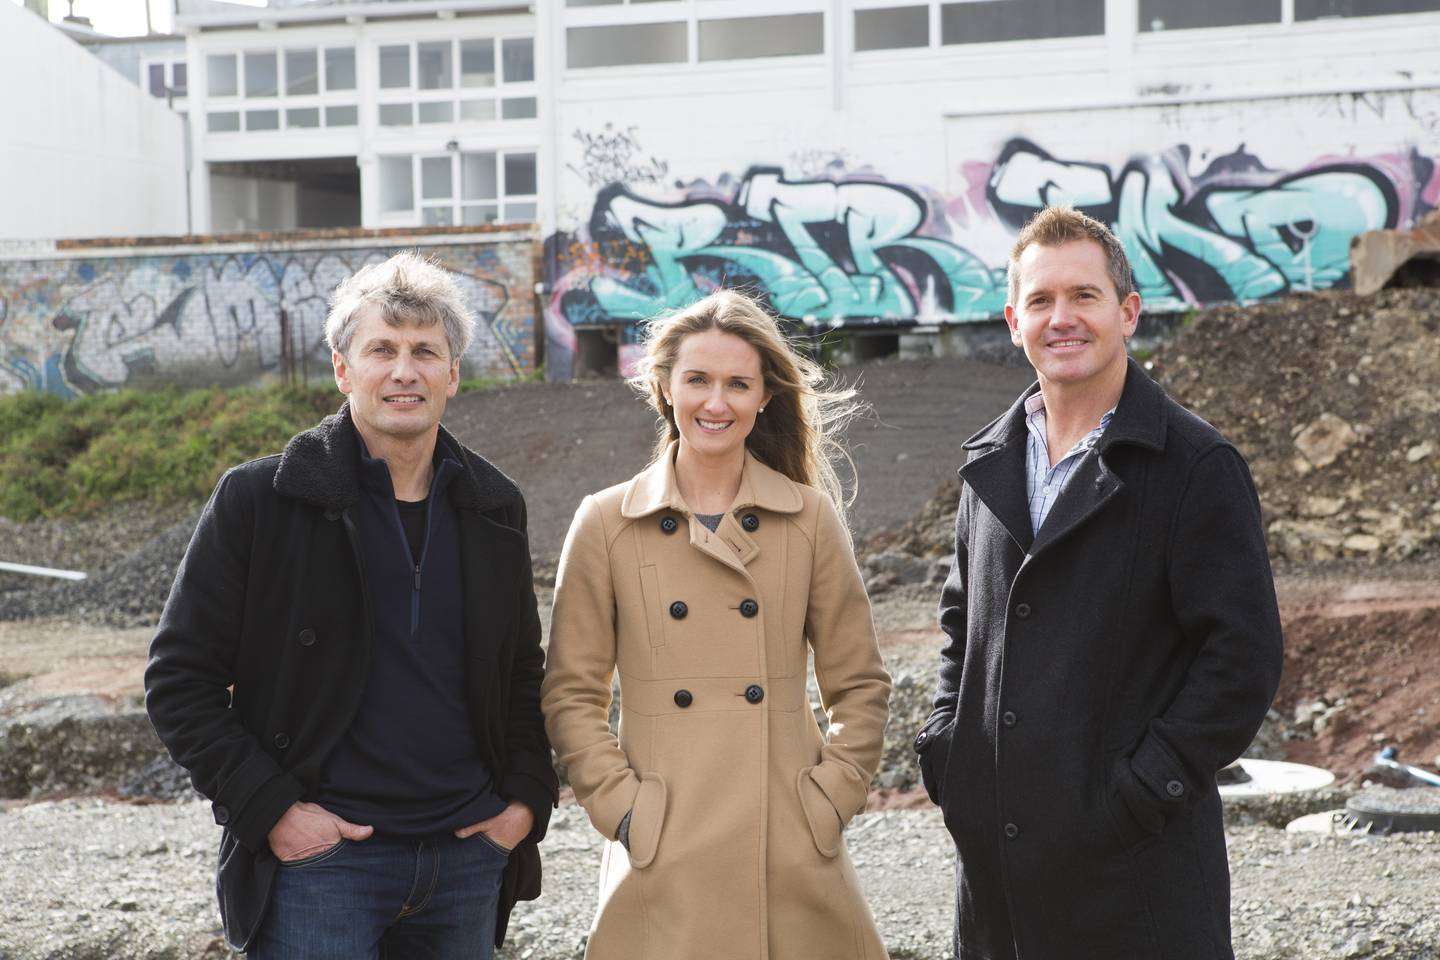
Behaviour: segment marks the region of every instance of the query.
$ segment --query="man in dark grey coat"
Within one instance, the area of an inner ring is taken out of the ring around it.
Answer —
[[[222,831],[217,888],[228,940],[257,960],[350,960],[383,956],[485,960],[502,939],[513,903],[540,895],[539,853],[558,788],[539,706],[543,660],[522,494],[499,470],[456,441],[440,426],[474,323],[456,284],[444,270],[410,253],[362,269],[336,289],[326,327],[337,385],[348,398],[340,412],[292,439],[282,454],[240,465],[224,475],[198,523],[160,622],[146,673],[147,708],[160,737],[206,798]]]
[[[1039,379],[1006,413],[966,442],[953,569],[942,591],[939,620],[946,636],[933,712],[914,740],[927,790],[940,807],[958,849],[955,955],[964,960],[1014,960],[1231,958],[1228,867],[1215,774],[1248,747],[1278,687],[1282,655],[1281,629],[1255,490],[1243,458],[1215,429],[1174,402],[1126,354],[1141,308],[1122,246],[1105,226],[1067,207],[1043,210],[1021,233],[1011,255],[1006,319]]]

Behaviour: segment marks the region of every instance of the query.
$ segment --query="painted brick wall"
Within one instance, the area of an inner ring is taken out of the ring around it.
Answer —
[[[330,376],[329,352],[322,339],[328,296],[339,282],[362,266],[411,247],[438,260],[456,276],[478,318],[476,337],[462,365],[462,376],[515,377],[536,370],[535,306],[536,248],[533,232],[525,230],[328,231],[287,235],[284,240],[261,237],[144,239],[121,247],[74,241],[55,244],[50,253],[0,255],[0,392],[37,388],[67,395],[122,387],[173,384],[192,386],[257,384],[278,381],[287,375],[322,382]]]

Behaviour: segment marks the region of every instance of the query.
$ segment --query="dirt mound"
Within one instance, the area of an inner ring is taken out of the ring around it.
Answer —
[[[1370,299],[1343,292],[1295,296],[1246,307],[1223,307],[1200,313],[1154,356],[1154,373],[1172,396],[1221,430],[1248,459],[1261,497],[1272,554],[1291,562],[1324,561],[1339,557],[1392,560],[1440,554],[1440,289],[1387,290]]]
[[[1328,767],[1341,779],[1362,774],[1382,747],[1395,745],[1403,762],[1433,768],[1440,760],[1440,676],[1433,667],[1440,654],[1440,607],[1418,610],[1394,610],[1348,617],[1300,616],[1287,621],[1285,669],[1275,707],[1292,723],[1287,755],[1292,760]]]

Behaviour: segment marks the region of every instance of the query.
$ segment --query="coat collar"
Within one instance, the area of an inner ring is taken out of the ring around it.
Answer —
[[[1039,390],[1038,382],[1026,389],[1007,412],[966,441],[963,448],[976,452],[960,471],[961,478],[996,516],[1020,549],[1032,554],[1056,542],[1097,511],[1123,487],[1123,483],[1105,462],[1107,452],[1118,444],[1130,444],[1158,451],[1164,448],[1166,432],[1164,393],[1132,358],[1127,360],[1126,380],[1114,416],[1096,447],[1096,456],[1084,460],[1051,511],[1037,539],[1032,528],[1025,479],[1027,442],[1025,401]]]
[[[1118,443],[1131,443],[1159,451],[1164,449],[1166,427],[1163,391],[1133,358],[1127,358],[1126,378],[1114,417],[1098,445],[1101,452]],[[1024,443],[1027,436],[1025,402],[1040,389],[1038,382],[1031,384],[1004,414],[981,429],[964,442],[963,449],[970,450],[1006,445],[1016,440]]]
[[[278,494],[307,502],[328,511],[342,512],[354,506],[361,496],[359,469],[360,445],[347,400],[336,414],[327,417],[314,427],[293,437],[282,452],[273,483]],[[442,425],[437,440],[445,455],[457,461],[461,472],[450,485],[449,494],[456,509],[483,512],[515,502],[520,496],[517,486],[497,468],[458,442]]]
[[[621,515],[629,519],[636,519],[667,509],[688,516],[692,513],[679,493],[674,464],[679,442],[672,441],[662,455],[634,479],[621,504]],[[803,498],[795,481],[764,464],[747,450],[740,486],[731,511],[753,506],[776,513],[797,513],[803,508]]]

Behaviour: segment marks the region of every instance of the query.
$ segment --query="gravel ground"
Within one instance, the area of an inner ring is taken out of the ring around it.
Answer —
[[[126,805],[91,798],[18,806],[0,813],[0,959],[17,960],[170,960],[226,957],[212,891],[216,831],[205,803]],[[1440,833],[1375,838],[1296,835],[1265,827],[1241,827],[1229,831],[1236,952],[1240,960],[1337,960],[1364,957],[1434,960],[1440,957],[1440,927],[1433,877],[1440,869]],[[936,810],[890,810],[861,816],[847,833],[851,853],[892,958],[946,959],[952,913],[952,849]],[[558,811],[545,846],[545,896],[516,910],[504,960],[579,960],[595,903],[600,844],[579,807],[569,803]]]

